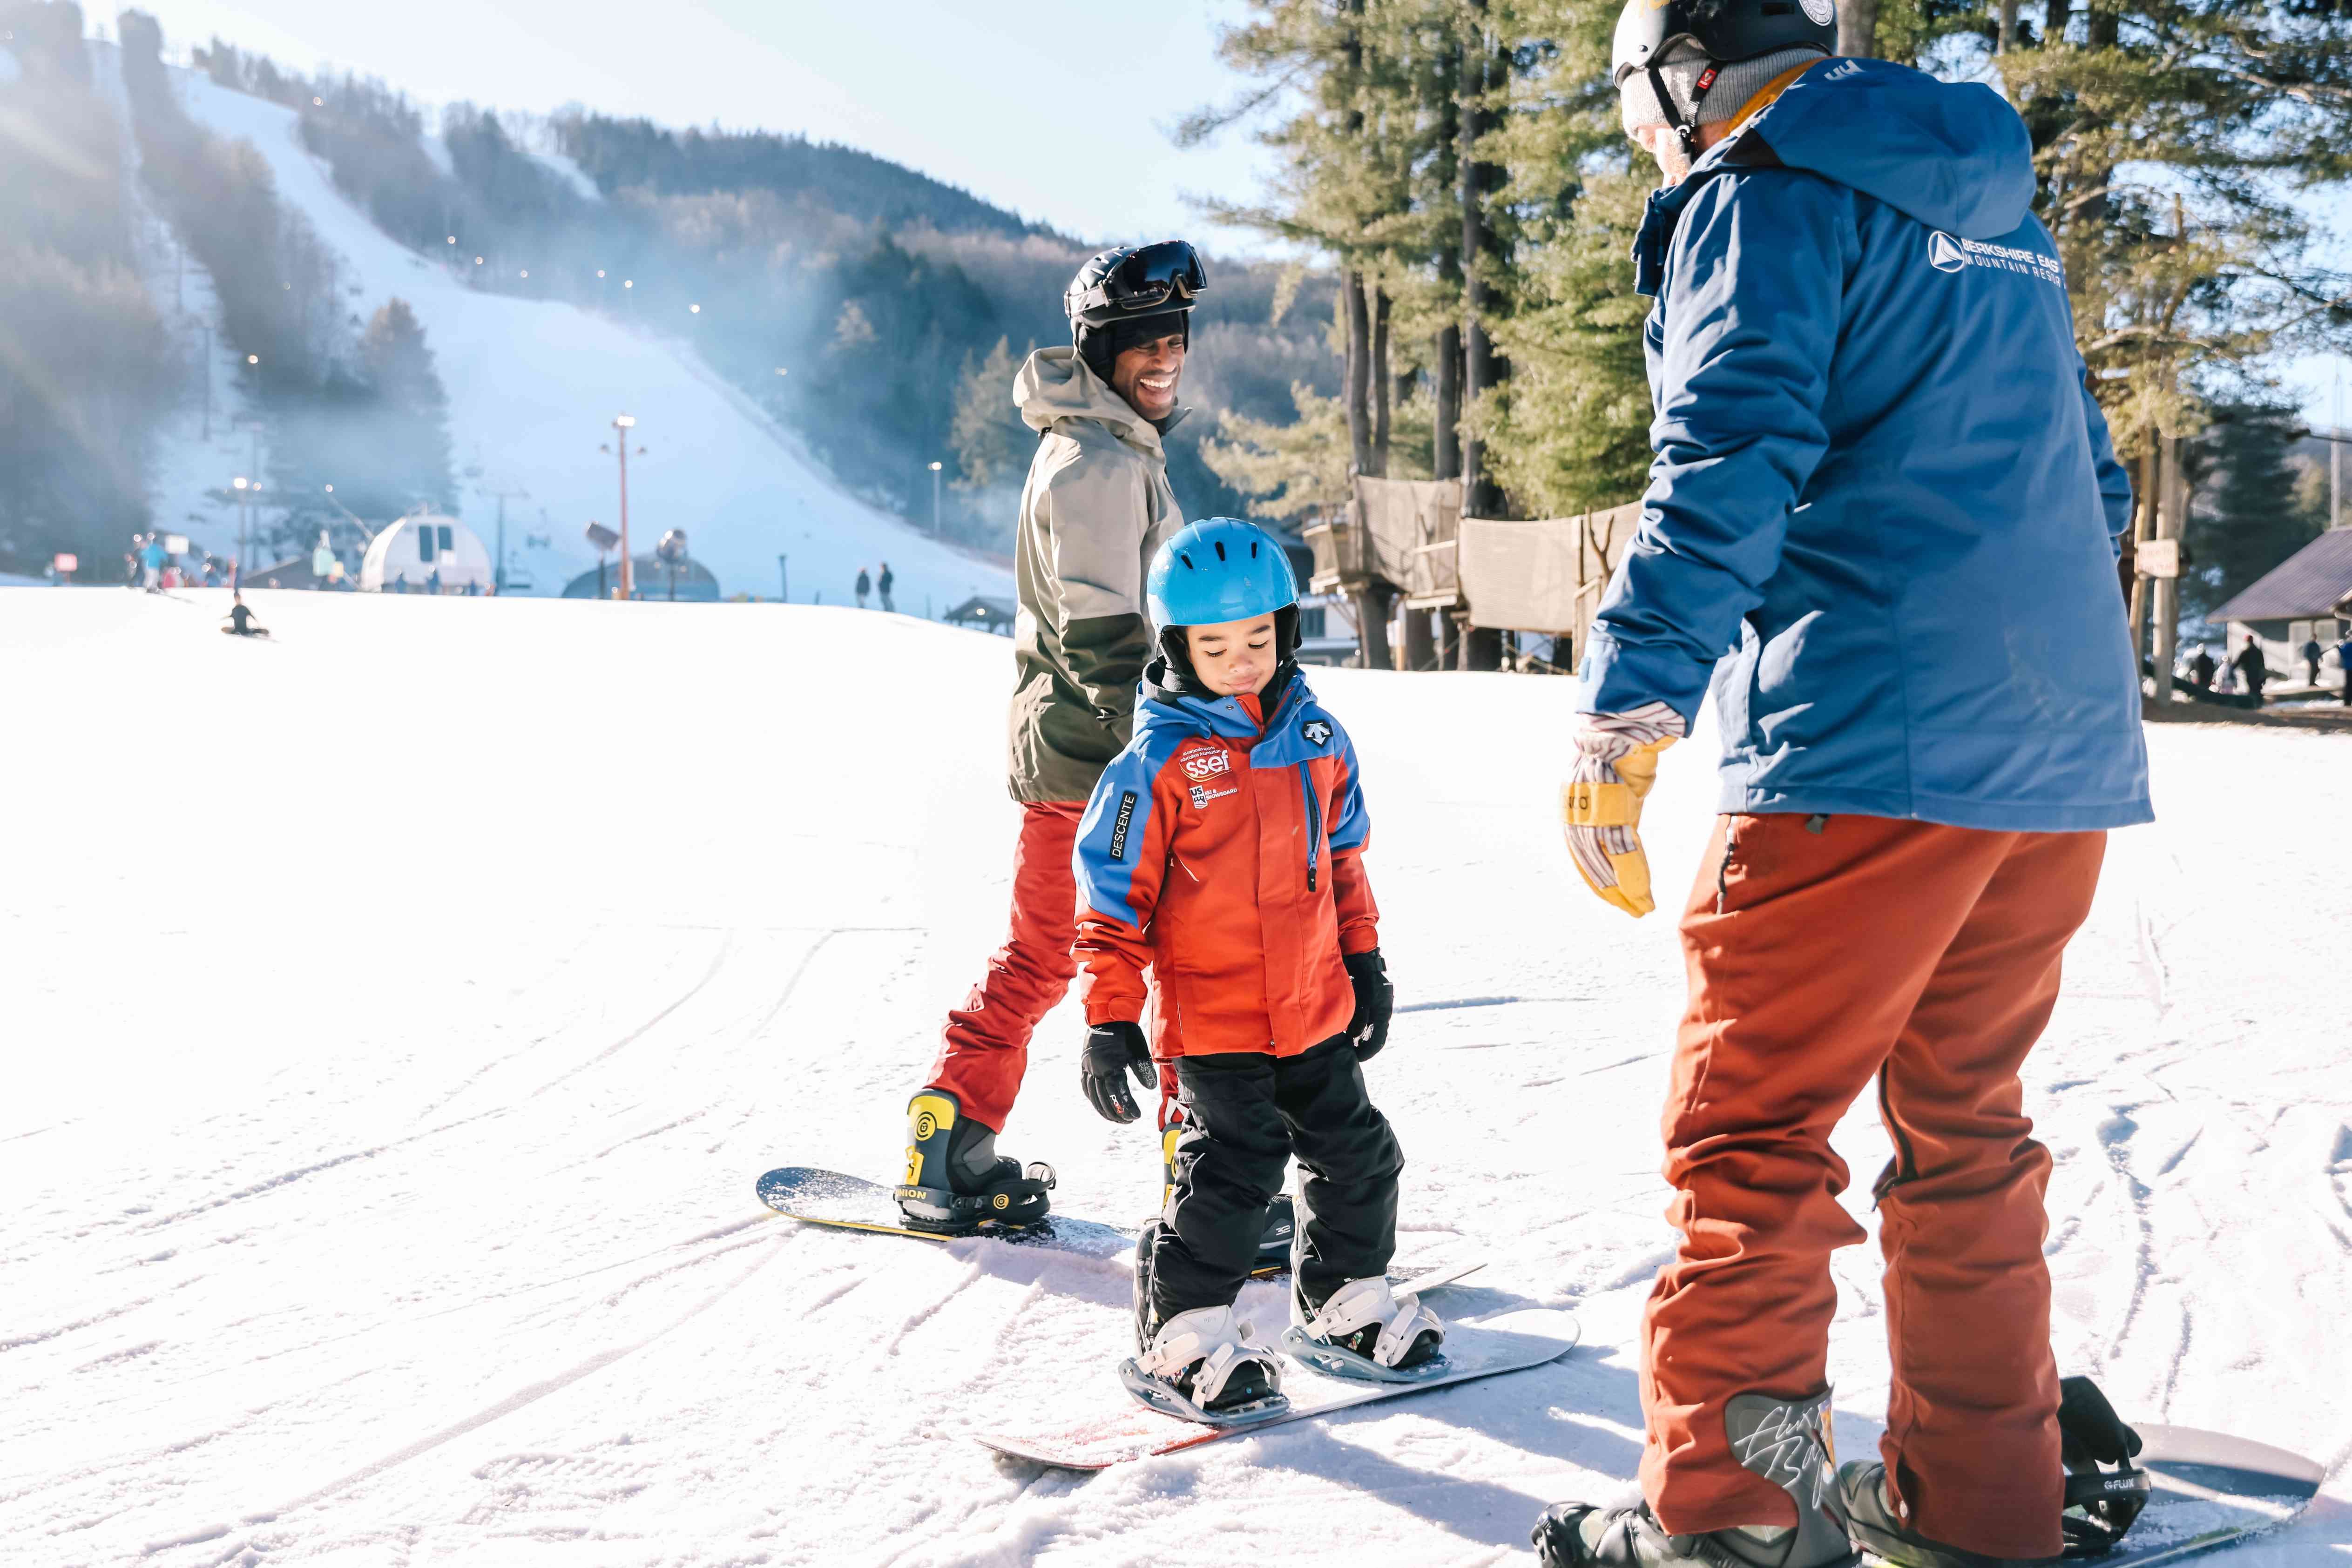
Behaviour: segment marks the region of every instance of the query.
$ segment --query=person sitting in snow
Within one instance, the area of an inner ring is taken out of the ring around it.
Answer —
[[[233,608],[226,619],[231,622],[218,629],[224,633],[243,637],[259,636],[268,638],[270,634],[268,629],[257,624],[253,618],[253,613],[244,601],[240,591],[233,593]]]
[[[1146,1402],[1194,1417],[1234,1412],[1279,1395],[1279,1360],[1233,1312],[1293,1151],[1303,1173],[1292,1316],[1311,1336],[1385,1367],[1413,1366],[1436,1354],[1444,1329],[1414,1298],[1394,1299],[1385,1274],[1393,1250],[1402,1151],[1386,1120],[1369,1100],[1360,1063],[1384,1045],[1393,996],[1378,947],[1378,912],[1361,860],[1369,831],[1356,755],[1348,737],[1298,674],[1296,580],[1279,543],[1252,523],[1213,517],[1179,530],[1157,551],[1146,584],[1160,655],[1145,671],[1133,737],[1094,786],[1073,853],[1080,911],[1076,945],[1090,1030],[1082,1065],[1083,1092],[1106,1119],[1129,1124],[1139,1116],[1125,1077],[1157,1085],[1160,1061],[1173,1061],[1184,1116],[1165,1208],[1138,1239],[1135,1306],[1139,1356],[1127,1372]],[[1148,967],[1160,991],[1152,1041],[1142,1031]]]

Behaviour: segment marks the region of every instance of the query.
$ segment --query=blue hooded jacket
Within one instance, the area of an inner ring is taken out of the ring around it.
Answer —
[[[1673,187],[1654,194],[1635,249],[1639,288],[1656,299],[1645,327],[1654,455],[1640,528],[1598,612],[1580,674],[1579,710],[1622,713],[1661,699],[1692,721],[1711,670],[1724,739],[1724,811],[1868,814],[2001,831],[2086,831],[2151,820],[2139,697],[2115,564],[2132,497],[2074,344],[2069,299],[2053,241],[2029,209],[2035,185],[2025,127],[1997,93],[1885,62],[1841,58],[1813,66]]]

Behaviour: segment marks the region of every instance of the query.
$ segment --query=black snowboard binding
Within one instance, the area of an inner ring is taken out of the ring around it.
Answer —
[[[2121,1420],[2105,1396],[2088,1377],[2062,1378],[2059,1418],[2062,1435],[2062,1459],[2067,1474],[2063,1525],[2065,1558],[2099,1558],[2114,1549],[2149,1501],[2153,1486],[2148,1473],[2131,1464],[2143,1447],[2139,1435]]]
[[[1610,1510],[1581,1502],[1556,1504],[1538,1520],[1532,1537],[1544,1568],[1668,1568],[1688,1563],[1708,1568],[1859,1568],[1861,1554],[1853,1549],[1830,1475],[1831,1451],[1825,1426],[1831,1393],[1826,1389],[1808,1399],[1790,1401],[1754,1393],[1738,1395],[1726,1403],[1725,1424],[1731,1448],[1744,1467],[1787,1490],[1797,1506],[1796,1526],[1739,1527],[1685,1535],[1669,1534],[1644,1502]]]
[[[2142,1447],[2139,1436],[2121,1421],[2102,1392],[2087,1377],[2063,1378],[2059,1418],[2066,1479],[2063,1517],[2063,1559],[2096,1558],[2112,1551],[2148,1501],[2153,1485],[2148,1473],[2130,1464]],[[1913,1529],[1887,1503],[1884,1464],[1859,1460],[1846,1465],[1838,1480],[1853,1538],[1873,1554],[1901,1568],[2003,1568],[2055,1559],[1999,1559],[1931,1540]]]
[[[1034,1162],[1024,1169],[1018,1161],[994,1155],[995,1132],[963,1116],[956,1096],[943,1090],[928,1089],[914,1096],[908,1106],[909,1128],[905,1180],[893,1192],[908,1228],[940,1234],[970,1234],[986,1227],[1031,1225],[1046,1218],[1055,1176],[1051,1166]]]

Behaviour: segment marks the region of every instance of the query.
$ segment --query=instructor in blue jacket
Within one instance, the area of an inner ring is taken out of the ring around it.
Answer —
[[[2091,905],[2107,830],[2151,818],[2135,672],[2114,565],[2131,497],[2075,347],[2066,283],[2053,239],[2030,211],[2035,187],[2026,128],[1999,94],[1875,60],[1836,58],[1831,0],[1630,0],[1616,31],[1615,70],[1627,131],[1664,170],[1636,242],[1655,451],[1639,531],[1599,611],[1582,669],[1563,822],[1575,864],[1600,897],[1635,916],[1654,907],[1637,823],[1662,751],[1688,731],[1710,689],[1724,740],[1719,828],[1679,924],[1691,986],[1663,1123],[1679,1250],[1657,1279],[1643,1321],[1641,1506],[1556,1505],[1535,1531],[1546,1563],[1825,1568],[1864,1550],[1908,1568],[1978,1568],[2058,1557],[2065,1489],[2043,1241],[2050,1155],[2032,1137],[2018,1072],[2058,997],[2061,952]],[[1829,1133],[1873,1083],[1896,1155],[1876,1180],[1893,1377],[1881,1458],[1828,1474],[1830,1253],[1864,1236],[1837,1198],[1849,1181]]]

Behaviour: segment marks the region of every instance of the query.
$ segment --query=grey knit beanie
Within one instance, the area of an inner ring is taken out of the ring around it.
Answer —
[[[1657,65],[1657,74],[1664,78],[1675,108],[1686,122],[1700,125],[1730,121],[1755,94],[1789,69],[1828,57],[1810,47],[1799,47],[1719,67],[1717,76],[1693,115],[1692,101],[1696,82],[1709,62],[1695,42],[1686,37],[1673,45]],[[1631,70],[1621,83],[1621,105],[1624,130],[1630,135],[1643,128],[1671,123],[1660,104],[1647,70]]]

